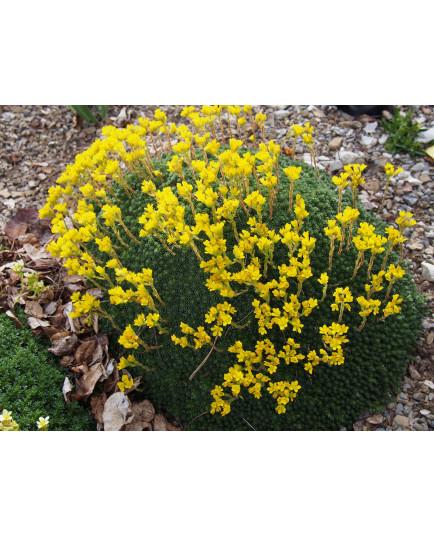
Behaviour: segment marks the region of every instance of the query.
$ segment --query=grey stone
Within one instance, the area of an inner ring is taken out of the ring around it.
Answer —
[[[407,203],[412,206],[417,203],[418,199],[416,197],[412,196],[405,196],[407,195],[403,196],[403,200]]]
[[[340,151],[339,156],[339,158],[342,162],[344,166],[347,165],[358,163],[359,164],[363,164],[364,162],[364,156],[360,155],[357,153],[349,151]]]
[[[366,124],[363,130],[369,134],[371,134],[375,132],[377,128],[378,124],[377,122],[370,122]]]
[[[331,163],[329,168],[331,172],[339,171],[340,170],[344,168],[342,161],[338,160],[335,161]]]
[[[421,162],[416,164],[411,168],[411,171],[416,173],[419,172],[423,172],[425,169],[425,164]]]
[[[408,425],[408,417],[406,417],[402,415],[398,415],[394,418],[394,422],[395,426],[401,427],[407,427]]]
[[[434,282],[434,264],[426,262],[422,262],[421,264],[422,270],[422,278],[427,281],[432,282]],[[0,194],[1,196],[1,191]]]
[[[423,393],[419,392],[417,392],[413,394],[412,398],[417,401],[420,402],[425,402],[428,397]]]
[[[283,119],[289,117],[291,114],[291,112],[286,110],[277,110],[273,112],[275,113],[274,114],[277,119]]]
[[[424,183],[420,180],[410,175],[404,179],[404,181],[413,186],[420,186]]]
[[[15,114],[11,112],[4,112],[1,117],[4,122],[8,122],[12,121],[15,117]]]
[[[343,138],[341,137],[334,137],[329,143],[329,149],[332,151],[336,151],[340,149],[342,145],[343,142]]]
[[[361,141],[362,145],[366,146],[368,149],[373,147],[377,144],[377,140],[374,137],[370,136],[366,136],[362,135],[361,137]]]
[[[396,410],[397,414],[402,415],[403,411],[404,411],[404,407],[402,403],[398,403],[396,406]]]

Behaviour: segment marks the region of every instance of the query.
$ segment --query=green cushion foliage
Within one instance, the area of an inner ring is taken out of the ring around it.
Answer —
[[[351,281],[357,254],[354,246],[338,255],[336,250],[326,299],[304,321],[305,326],[300,335],[288,330],[284,333],[275,326],[267,335],[279,352],[289,335],[301,344],[300,353],[322,348],[322,340],[317,327],[337,322],[339,315],[331,310],[334,288],[349,286],[354,296],[351,312],[345,311],[343,322],[350,327],[348,334],[350,342],[344,345],[345,364],[333,367],[320,362],[311,375],[304,370],[303,363],[286,365],[282,362],[272,381],[298,380],[302,387],[295,401],[288,405],[286,414],[278,415],[275,410],[276,402],[266,391],[258,401],[242,387],[241,398],[232,403],[230,415],[209,415],[212,400],[211,390],[222,383],[224,374],[236,363],[236,356],[226,351],[236,340],[242,340],[244,349],[253,350],[257,340],[263,338],[258,333],[255,318],[244,330],[230,329],[218,343],[221,353],[214,352],[206,364],[191,382],[189,378],[208,353],[207,348],[199,351],[174,345],[170,338],[173,333],[180,335],[179,323],[184,322],[193,327],[205,325],[204,318],[209,309],[224,300],[218,293],[209,291],[205,286],[207,277],[200,268],[198,260],[191,249],[181,248],[174,257],[156,240],[148,237],[136,244],[122,231],[122,237],[129,247],[118,251],[123,266],[138,273],[144,268],[152,268],[156,288],[165,304],[160,310],[170,333],[158,335],[159,350],[148,353],[141,349],[134,351],[135,357],[152,370],[143,375],[144,395],[170,417],[174,416],[190,430],[335,430],[352,425],[364,411],[374,410],[388,399],[388,395],[398,384],[404,373],[411,349],[416,342],[424,312],[424,301],[408,273],[394,284],[392,295],[398,293],[403,299],[401,312],[381,322],[371,314],[362,332],[354,331],[361,323],[356,296],[365,295],[369,258]],[[317,241],[311,260],[313,276],[304,283],[301,299],[321,298],[322,288],[317,279],[328,267],[330,243],[324,232],[328,220],[335,218],[338,211],[338,194],[328,175],[322,173],[320,181],[311,167],[281,155],[279,161],[281,180],[272,221],[265,217],[268,227],[277,231],[289,221],[289,185],[281,169],[294,165],[303,167],[301,178],[295,182],[294,197],[298,193],[302,195],[309,215],[303,226]],[[137,194],[130,199],[121,188],[117,189],[123,221],[136,237],[142,226],[137,222],[146,205],[154,201],[141,191],[142,178],[132,173],[130,183]],[[135,317],[143,311],[137,303],[117,306],[106,305],[116,324],[122,327],[133,323]],[[250,315],[256,295],[251,291],[229,300],[237,309],[236,322]],[[170,186],[176,190],[177,176],[167,171],[167,163],[173,156],[165,154],[153,164],[164,175],[161,187]],[[385,225],[372,213],[364,209],[358,200],[359,222],[365,221],[375,225],[377,233],[384,234]],[[112,332],[111,349],[114,355],[126,355],[126,351],[117,342],[118,336],[108,322],[104,320],[104,328]],[[287,249],[278,243],[274,256],[275,266],[288,262]],[[238,230],[247,228],[247,216],[240,210],[237,216]],[[350,191],[343,196],[343,208],[353,205]],[[383,255],[379,255],[374,264],[373,273],[380,271]],[[228,250],[235,243],[231,229],[225,235],[228,241]],[[188,166],[183,166],[186,180],[193,183]],[[399,256],[392,252],[387,263],[398,263]],[[268,278],[278,278],[278,271],[270,268]],[[144,341],[151,345],[156,342],[150,332]],[[93,253],[106,261],[108,257],[94,248]],[[374,298],[384,299],[385,290]],[[199,204],[203,213],[207,208]],[[192,214],[187,204],[186,213]],[[269,208],[265,205],[264,216]]]
[[[68,407],[65,403],[62,390],[65,374],[56,363],[55,359],[47,350],[47,342],[41,338],[35,337],[28,326],[24,325],[23,329],[18,329],[13,321],[5,313],[0,313],[0,403],[3,408],[11,412],[13,417],[18,423],[22,431],[37,430],[36,423],[40,417],[50,417],[49,429],[53,431],[71,431],[92,430],[96,428],[95,421],[87,410],[76,402],[72,402]],[[16,311],[23,324],[27,323],[23,314]]]

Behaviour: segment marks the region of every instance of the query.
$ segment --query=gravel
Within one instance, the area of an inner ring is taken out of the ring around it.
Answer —
[[[423,324],[424,330],[419,339],[412,361],[397,393],[389,393],[394,400],[382,412],[371,415],[362,415],[353,430],[411,430],[424,431],[433,429],[434,415],[434,181],[433,159],[421,157],[413,158],[405,154],[391,155],[383,148],[388,138],[378,120],[365,116],[356,119],[340,111],[334,106],[317,106],[263,105],[254,108],[255,112],[264,111],[268,117],[266,128],[267,136],[279,140],[284,137],[290,125],[309,121],[315,128],[315,150],[320,159],[319,167],[332,174],[339,173],[346,164],[364,163],[368,166],[364,174],[366,183],[361,191],[361,199],[366,208],[377,210],[381,202],[385,186],[384,165],[388,162],[405,170],[391,184],[381,216],[385,222],[393,222],[400,210],[412,211],[418,224],[408,232],[405,252],[419,289],[427,296],[429,313]],[[73,163],[76,155],[86,149],[99,134],[97,127],[78,124],[74,113],[66,106],[4,106],[0,107],[0,230],[18,208],[32,207],[39,208],[43,206],[48,190],[68,164]],[[158,106],[166,112],[170,122],[178,118],[183,106],[154,105],[142,106],[108,106],[111,123],[122,126],[145,115],[150,117]],[[427,131],[423,139],[430,137],[434,131],[434,106],[413,106],[415,115]],[[307,149],[300,146],[296,150],[296,158],[311,163]]]

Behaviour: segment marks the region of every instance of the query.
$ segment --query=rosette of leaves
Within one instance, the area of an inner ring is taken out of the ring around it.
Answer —
[[[408,110],[404,115],[396,108],[391,122],[384,118],[382,120],[382,124],[389,137],[385,145],[386,150],[393,154],[406,153],[412,156],[425,156],[425,152],[421,143],[416,140],[422,130],[419,124],[413,120],[413,110]]]

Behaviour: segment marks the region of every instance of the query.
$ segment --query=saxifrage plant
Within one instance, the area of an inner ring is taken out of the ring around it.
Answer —
[[[42,423],[45,430],[48,423],[45,417],[49,416],[50,431],[73,431],[96,430],[96,423],[89,411],[75,402],[67,406],[62,393],[62,388],[65,376],[55,359],[48,351],[47,345],[41,338],[35,338],[28,325],[19,330],[12,320],[5,313],[0,313],[0,405],[3,411],[1,421],[4,429],[19,429],[23,431],[35,430],[37,422]],[[21,320],[25,320],[22,312],[17,309],[16,314]],[[13,416],[12,420],[8,418],[9,412]]]
[[[311,125],[294,125],[289,132],[295,144],[300,138],[309,149],[314,168],[284,156],[279,145],[264,138],[265,114],[252,115],[251,106],[204,106],[200,113],[190,106],[181,114],[193,126],[168,124],[165,113],[157,109],[154,122],[147,119],[123,129],[103,128],[104,140],[98,140],[69,167],[51,190],[40,217],[52,217],[52,231],[59,237],[48,246],[52,254],[63,258],[70,273],[84,275],[91,285],[103,289],[106,299],[100,300],[89,294],[72,296],[76,316],[90,324],[97,313],[112,332],[112,350],[120,355],[119,368],[124,374],[117,387],[124,392],[134,387],[131,372],[141,364],[145,395],[189,429],[323,430],[349,426],[363,412],[383,402],[402,376],[410,350],[419,332],[425,307],[410,275],[406,274],[401,252],[405,229],[415,224],[410,213],[401,212],[395,226],[386,226],[358,203],[357,188],[363,181],[364,166],[347,166],[341,176],[331,178],[317,169]],[[248,139],[247,124],[251,123],[253,135]]]

